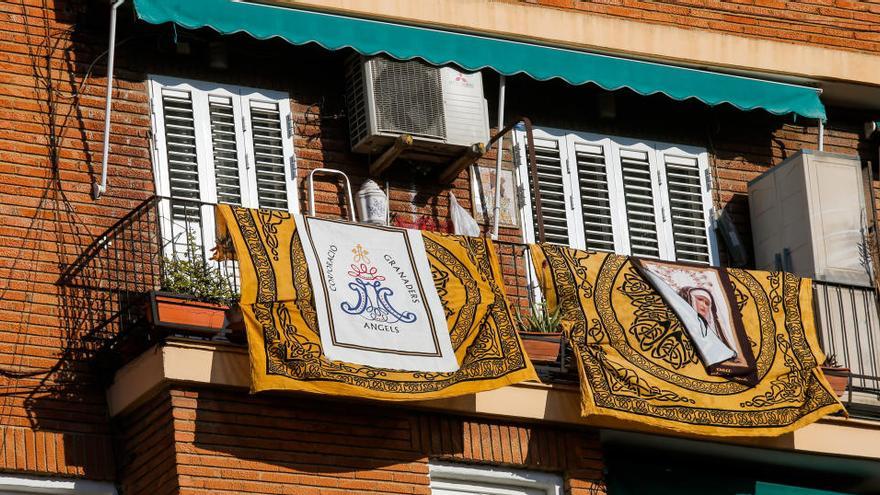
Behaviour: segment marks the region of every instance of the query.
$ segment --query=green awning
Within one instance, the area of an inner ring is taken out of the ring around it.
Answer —
[[[593,83],[607,90],[630,89],[642,95],[661,93],[677,100],[695,98],[709,105],[730,104],[742,110],[763,109],[774,114],[795,114],[810,118],[825,119],[825,112],[817,89],[808,87],[694,69],[508,40],[263,4],[225,0],[134,0],[135,8],[140,19],[155,24],[170,22],[192,29],[209,27],[223,34],[244,32],[258,39],[279,37],[293,44],[316,43],[330,50],[351,48],[364,55],[384,54],[403,60],[418,58],[435,65],[454,64],[471,71],[489,68],[507,76],[524,73],[538,80],[560,78],[573,85]]]
[[[755,495],[845,495],[844,493],[821,490],[785,485],[762,482],[756,482]]]

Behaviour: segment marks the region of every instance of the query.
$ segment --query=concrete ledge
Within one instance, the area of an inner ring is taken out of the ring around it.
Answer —
[[[247,351],[241,347],[227,344],[178,340],[173,340],[150,349],[118,371],[113,384],[106,393],[112,417],[124,414],[153,396],[157,391],[171,383],[196,384],[249,389],[249,366]],[[585,426],[590,426],[580,415],[579,392],[577,387],[525,383],[457,398],[408,403],[408,407],[471,415],[496,417],[511,420]],[[880,460],[880,422],[829,417],[790,434],[772,438],[751,438],[711,439],[715,442],[788,451]]]

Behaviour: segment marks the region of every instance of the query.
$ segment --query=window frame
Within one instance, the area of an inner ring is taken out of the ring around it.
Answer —
[[[212,139],[209,103],[211,95],[231,99],[236,128],[236,152],[239,170],[239,180],[241,207],[260,208],[251,124],[251,101],[271,102],[278,105],[285,175],[285,186],[287,198],[287,212],[299,213],[296,159],[290,97],[288,93],[229,84],[151,74],[147,80],[150,109],[152,142],[151,157],[156,195],[165,198],[171,198],[170,173],[162,96],[162,90],[188,91],[191,95],[198,176],[201,225],[199,240],[204,251],[215,243],[215,222],[213,205],[218,203],[214,150]],[[163,233],[174,232],[169,201],[162,201],[159,206]],[[173,255],[174,246],[169,242],[166,246],[166,255]]]
[[[543,491],[547,495],[564,495],[564,478],[559,474],[495,466],[488,466],[466,465],[434,461],[430,461],[429,466],[430,487],[432,492],[436,489],[452,490],[456,489],[465,492],[469,487],[475,493],[488,493],[485,487],[480,487],[478,483],[489,484],[513,489],[520,488]],[[503,493],[502,490],[495,493]]]
[[[117,495],[116,487],[111,483],[69,478],[45,477],[26,475],[17,475],[10,473],[0,475],[0,495],[48,494],[61,495]]]
[[[628,255],[632,252],[625,201],[623,176],[621,168],[621,150],[634,150],[647,153],[654,201],[654,215],[660,260],[677,261],[666,167],[666,156],[679,154],[694,158],[698,167],[703,207],[703,217],[708,246],[709,266],[717,266],[719,262],[717,238],[714,226],[712,180],[710,175],[708,151],[703,148],[692,146],[547,127],[537,127],[533,129],[534,139],[556,141],[562,164],[569,246],[580,249],[587,249],[582,214],[581,197],[576,187],[578,183],[576,149],[578,142],[602,147],[604,156],[611,209],[611,224],[615,248],[614,253]],[[517,183],[520,193],[520,219],[522,223],[523,241],[527,243],[536,242],[536,233],[533,225],[531,195],[526,155],[525,130],[517,129],[514,134]]]

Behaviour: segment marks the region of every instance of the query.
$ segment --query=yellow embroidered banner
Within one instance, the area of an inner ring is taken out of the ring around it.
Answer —
[[[307,263],[293,216],[283,211],[257,210],[221,205],[217,207],[218,259],[229,259],[235,254],[239,262],[241,281],[241,307],[246,325],[251,367],[252,391],[273,390],[298,390],[326,394],[406,401],[450,397],[492,389],[526,380],[537,380],[533,366],[524,353],[503,288],[500,268],[493,244],[486,239],[423,232],[422,236],[435,287],[442,303],[453,349],[460,368],[453,372],[404,371],[329,360],[324,356]]]
[[[583,413],[593,425],[639,429],[662,429],[701,435],[724,436],[775,436],[792,431],[843,408],[818,367],[825,359],[817,341],[812,311],[812,282],[785,273],[727,269],[735,301],[733,306],[739,310],[749,347],[754,355],[758,383],[754,386],[708,372],[672,310],[627,257],[545,244],[530,247],[549,309],[560,308],[564,330],[578,360]]]

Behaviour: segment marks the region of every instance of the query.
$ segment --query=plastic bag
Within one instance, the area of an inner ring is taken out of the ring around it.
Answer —
[[[459,204],[453,193],[449,191],[449,209],[453,227],[454,234],[458,235],[475,236],[480,236],[480,228],[478,224],[470,214],[462,207]]]

